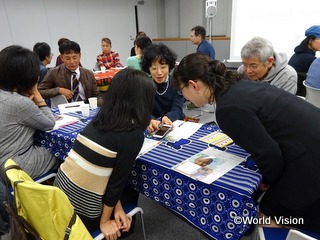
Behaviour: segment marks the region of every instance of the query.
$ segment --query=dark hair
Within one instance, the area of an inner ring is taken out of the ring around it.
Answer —
[[[147,36],[145,32],[141,31],[139,31],[136,36],[136,38],[140,37],[141,36]]]
[[[137,128],[144,130],[149,125],[153,108],[153,100],[156,92],[155,85],[151,79],[142,71],[126,68],[115,75],[110,85],[108,90],[105,94],[103,106],[99,112],[93,120],[93,124],[102,130],[106,131],[111,130],[116,131],[131,130]]]
[[[112,45],[112,43],[110,39],[108,38],[102,38],[101,42],[105,42],[109,44],[111,47]]]
[[[76,54],[81,53],[81,49],[78,43],[77,43],[73,41],[67,41],[63,42],[59,47],[59,50],[60,54],[65,54],[76,53],[78,53]]]
[[[46,58],[47,57],[51,55],[51,49],[49,45],[47,43],[43,42],[39,42],[35,44],[33,48],[33,52],[35,52],[39,58],[41,60],[39,61],[44,61]]]
[[[311,36],[307,36],[304,40],[303,39],[299,45],[301,48],[302,49],[306,51],[310,51],[309,44],[310,40],[315,40],[316,38],[317,37],[313,35],[309,35]]]
[[[60,46],[63,42],[70,41],[68,38],[60,38],[58,41],[58,45],[60,48]]]
[[[237,72],[227,71],[226,66],[221,62],[217,60],[212,60],[206,55],[202,53],[193,53],[184,57],[174,71],[173,76],[172,82],[174,87],[178,88],[182,87],[180,85],[188,86],[190,80],[200,80],[204,83],[209,86],[211,93],[210,100],[214,94],[216,95],[224,92],[233,84],[239,79]]]
[[[173,69],[174,68],[176,63],[177,55],[172,51],[165,45],[161,43],[159,44],[154,44],[150,45],[143,50],[141,62],[141,69],[145,72],[149,74],[150,74],[150,70],[149,69],[154,61],[157,61],[162,64],[168,64],[169,66],[169,71]]]
[[[3,49],[0,53],[0,88],[7,90],[13,91],[17,91],[18,93],[23,94],[28,91],[34,87],[38,80],[39,74],[39,67],[40,63],[39,59],[36,54],[28,49],[22,47],[17,45],[12,45]]]
[[[196,26],[194,27],[190,30],[195,32],[195,36],[201,35],[201,38],[204,39],[206,38],[206,31],[204,27],[200,26]]]
[[[151,45],[152,44],[152,40],[149,37],[145,36],[142,36],[138,37],[136,40],[135,38],[134,45],[138,45],[136,46],[138,47],[142,50],[147,47]]]

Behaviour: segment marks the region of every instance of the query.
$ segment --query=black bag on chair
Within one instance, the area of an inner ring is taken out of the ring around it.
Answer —
[[[10,231],[11,239],[14,240],[41,240],[40,236],[39,235],[29,223],[22,217],[18,215],[14,209],[15,209],[14,204],[12,208],[9,203],[5,202],[3,203],[10,217]]]

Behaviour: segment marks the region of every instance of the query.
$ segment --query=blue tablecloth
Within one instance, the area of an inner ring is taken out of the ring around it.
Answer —
[[[196,153],[206,149],[209,145],[204,142],[199,140],[199,138],[219,129],[215,126],[211,125],[203,125],[199,130],[188,139],[184,140],[178,144],[162,141],[161,144],[151,150],[138,158],[131,173],[129,184],[139,192],[160,203],[169,209],[177,213],[195,226],[203,231],[209,236],[216,239],[239,239],[250,228],[249,224],[237,221],[238,217],[256,217],[258,212],[256,204],[252,196],[258,187],[261,180],[261,176],[258,172],[254,163],[250,158],[227,173],[211,184],[207,184],[193,179],[171,169],[175,165],[190,157]],[[72,147],[74,141],[78,133],[93,117],[98,110],[90,111],[90,117],[86,118],[81,121],[50,132],[38,132],[36,139],[39,144],[48,149],[56,156],[63,160]],[[224,149],[226,151],[244,157],[248,157],[248,154],[237,145],[233,144]],[[72,116],[82,116],[76,113],[71,113]]]

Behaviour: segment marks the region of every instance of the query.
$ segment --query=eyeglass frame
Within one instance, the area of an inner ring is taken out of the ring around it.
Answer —
[[[247,66],[243,64],[242,63],[244,70],[249,69],[252,71],[256,71],[259,67],[265,63],[267,61],[263,62],[262,62],[256,66],[251,66],[255,64],[250,64]]]

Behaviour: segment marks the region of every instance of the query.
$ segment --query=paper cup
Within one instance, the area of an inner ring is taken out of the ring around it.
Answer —
[[[106,67],[102,66],[101,68],[100,66],[101,73],[105,73],[106,71]]]
[[[83,116],[88,117],[90,115],[89,104],[84,104],[80,106],[81,110]]]
[[[97,97],[92,97],[87,100],[89,100],[90,108],[92,109],[96,109],[97,107]]]

